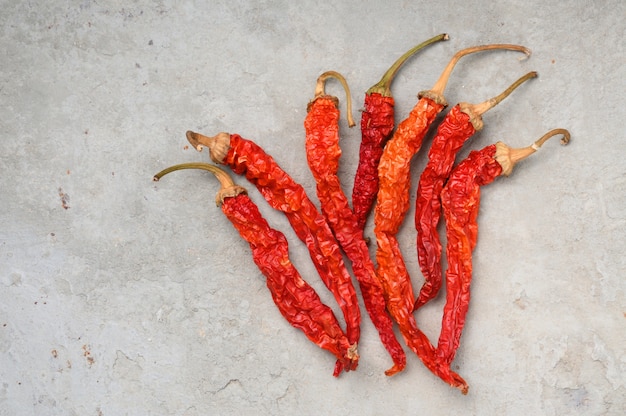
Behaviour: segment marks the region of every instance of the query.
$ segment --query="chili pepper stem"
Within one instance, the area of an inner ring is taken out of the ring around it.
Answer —
[[[216,136],[210,137],[191,131],[187,131],[186,134],[187,139],[197,151],[201,152],[204,146],[205,147],[209,148],[211,159],[216,163],[223,163],[225,157],[230,147],[230,134],[223,132],[218,133]]]
[[[334,78],[338,80],[343,87],[346,94],[347,112],[347,118],[349,127],[353,127],[355,123],[352,116],[352,103],[350,90],[347,82],[345,78],[339,73],[335,71],[327,71],[322,74],[318,77],[313,101],[318,98],[326,95],[325,90],[325,83],[328,78]]]
[[[379,94],[386,97],[391,96],[390,84],[403,64],[412,56],[425,47],[430,45],[439,41],[444,41],[449,39],[448,34],[444,33],[427,40],[413,47],[396,60],[392,66],[387,70],[378,83],[369,88],[366,92],[366,94],[378,93]]]
[[[526,56],[530,56],[531,52],[529,49],[523,46],[510,44],[490,44],[488,45],[484,45],[467,48],[459,51],[453,56],[433,87],[428,93],[438,95],[442,95],[452,72],[459,60],[464,56],[478,52],[490,50],[502,50],[500,49],[522,52],[526,54]],[[422,92],[422,94],[427,92]]]
[[[564,129],[553,129],[529,146],[522,148],[511,148],[501,142],[496,143],[496,152],[494,156],[495,160],[502,166],[502,174],[506,176],[510,175],[516,163],[526,158],[537,151],[548,139],[556,135],[562,134],[561,142],[562,146],[568,144],[571,136],[568,130]]]
[[[507,97],[516,89],[522,84],[528,80],[537,77],[538,73],[535,71],[531,71],[520,78],[512,84],[504,91],[498,95],[487,100],[479,104],[471,105],[471,109],[476,115],[480,116],[503,101]]]
[[[221,185],[221,188],[216,197],[216,205],[218,206],[222,204],[225,198],[233,197],[242,193],[248,193],[243,187],[236,185],[230,176],[225,171],[218,167],[207,163],[200,163],[192,162],[190,163],[184,163],[171,166],[159,172],[153,176],[153,181],[159,181],[161,178],[169,173],[179,170],[188,169],[197,169],[209,171],[217,178]]]

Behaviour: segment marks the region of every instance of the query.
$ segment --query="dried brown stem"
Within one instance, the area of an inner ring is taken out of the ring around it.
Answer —
[[[327,71],[319,76],[317,82],[315,92],[315,96],[314,100],[319,97],[326,95],[325,90],[325,83],[328,78],[335,78],[340,82],[344,89],[346,94],[347,106],[347,118],[349,127],[353,127],[355,123],[352,117],[352,103],[350,90],[347,82],[345,78],[339,73],[335,71]]]
[[[497,105],[512,93],[516,88],[529,79],[537,77],[537,72],[533,71],[526,74],[513,83],[504,91],[498,95],[478,104],[464,103],[459,103],[462,112],[466,113],[470,117],[470,121],[477,132],[483,128],[482,115],[489,110]]]
[[[459,60],[464,56],[478,52],[493,50],[511,50],[525,53],[529,57],[531,52],[528,48],[520,45],[506,44],[490,44],[488,45],[475,46],[458,51],[452,58],[431,90],[420,92],[419,96],[425,95],[432,98],[434,96],[440,96],[443,100],[443,93],[452,72]]]
[[[559,134],[563,136],[561,139],[561,144],[564,145],[568,144],[570,140],[570,134],[568,130],[564,129],[553,129],[529,146],[522,148],[512,148],[501,142],[496,143],[496,152],[494,158],[502,167],[502,174],[506,176],[510,175],[516,163],[526,158],[537,151],[548,139]]]
[[[204,146],[205,147],[209,148],[210,156],[215,163],[222,163],[224,160],[230,148],[230,134],[222,132],[217,134],[216,136],[210,137],[191,131],[187,131],[186,134],[187,139],[194,147],[197,151],[201,152]]]
[[[216,205],[223,203],[225,198],[237,196],[242,193],[247,193],[244,187],[236,185],[230,176],[222,169],[216,166],[206,163],[198,163],[193,162],[189,163],[184,163],[171,166],[159,172],[153,176],[153,181],[159,181],[161,178],[169,173],[179,170],[188,169],[196,169],[205,170],[213,173],[220,183],[221,187],[216,197]]]
[[[536,71],[532,71],[519,78],[519,79],[512,84],[504,91],[495,97],[493,97],[479,104],[472,105],[472,108],[475,113],[480,116],[503,101],[507,97],[516,89],[522,84],[529,79],[536,78],[538,75]]]

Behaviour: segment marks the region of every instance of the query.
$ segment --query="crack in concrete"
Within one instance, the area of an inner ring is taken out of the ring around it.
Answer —
[[[213,394],[217,394],[225,390],[231,386],[233,384],[235,384],[242,388],[243,387],[239,379],[229,379],[223,386],[213,391],[210,392]]]

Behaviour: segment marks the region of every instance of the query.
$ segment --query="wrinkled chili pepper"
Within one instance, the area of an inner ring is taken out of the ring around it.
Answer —
[[[481,187],[493,182],[499,175],[509,175],[515,164],[538,150],[547,139],[559,134],[563,135],[561,144],[568,144],[570,137],[569,132],[563,128],[550,131],[530,146],[525,148],[513,149],[500,142],[472,152],[454,168],[441,194],[441,200],[446,226],[447,244],[446,251],[448,266],[446,273],[446,301],[443,313],[441,330],[437,350],[437,358],[441,366],[450,366],[458,348],[470,299],[470,285],[472,277],[472,252],[476,245],[478,233],[477,219],[479,208]]]
[[[464,102],[455,105],[440,124],[430,147],[428,156],[429,160],[419,179],[416,199],[415,224],[417,231],[417,249],[419,264],[425,280],[415,303],[414,309],[418,309],[436,296],[442,284],[441,254],[442,248],[437,227],[441,214],[440,193],[447,178],[451,171],[457,154],[461,147],[472,135],[483,128],[482,115],[498,104],[514,91],[517,87],[529,79],[537,76],[537,72],[530,72],[519,79],[499,95],[479,104],[472,104]]]
[[[522,52],[529,56],[530,51],[523,46],[506,44],[492,44],[466,48],[456,53],[447,65],[432,89],[418,93],[420,98],[406,119],[402,121],[385,147],[378,167],[379,185],[379,190],[375,212],[381,221],[387,216],[393,216],[394,220],[387,231],[395,235],[408,209],[410,181],[410,161],[420,148],[424,137],[430,125],[434,120],[436,116],[447,104],[443,94],[450,76],[457,62],[466,55],[483,51],[498,49],[504,49]]]
[[[352,283],[351,277],[346,268],[339,245],[325,219],[307,195],[303,187],[294,181],[277,163],[274,159],[255,143],[236,134],[221,133],[211,138],[198,133],[187,131],[187,140],[200,152],[204,146],[209,148],[211,159],[215,162],[229,166],[234,172],[245,175],[248,180],[253,183],[271,206],[285,214],[297,236],[304,242],[308,249],[312,260],[322,280],[334,296],[342,311],[346,322],[346,333],[350,342],[355,348],[360,336],[360,312],[356,291]]]
[[[467,383],[458,375],[447,369],[440,368],[435,361],[435,349],[427,337],[418,327],[412,313],[415,300],[410,277],[402,256],[396,235],[409,207],[410,171],[411,158],[419,149],[426,131],[438,113],[447,105],[443,93],[451,72],[459,59],[470,53],[494,49],[506,49],[523,52],[529,54],[528,49],[517,45],[496,44],[474,47],[462,50],[455,54],[431,90],[419,93],[421,97],[406,120],[401,122],[396,131],[385,147],[379,165],[379,190],[374,211],[374,231],[377,242],[376,260],[378,264],[377,275],[383,287],[389,312],[397,323],[407,344],[430,370],[451,385],[466,393],[468,389]]]
[[[330,76],[340,81],[346,91],[348,122],[349,126],[355,126],[351,114],[351,105],[350,90],[344,77],[337,72],[329,71],[321,75],[318,79],[314,98],[307,107],[307,115],[304,122],[306,139],[305,144],[308,164],[316,181],[317,195],[321,205],[321,210],[334,233],[337,240],[351,262],[354,274],[359,283],[365,307],[384,345],[392,357],[394,365],[384,373],[390,376],[403,370],[406,365],[406,356],[393,331],[393,322],[387,311],[381,285],[376,276],[374,264],[370,256],[368,247],[363,237],[363,233],[344,193],[337,173],[341,151],[339,144],[339,119],[338,98],[325,94],[325,82]]]
[[[338,376],[341,368],[347,371],[356,367],[359,357],[349,342],[331,309],[323,303],[313,288],[303,279],[289,258],[288,243],[283,233],[270,227],[267,221],[262,216],[254,202],[248,197],[245,188],[236,185],[228,174],[216,166],[204,163],[185,163],[170,167],[156,174],[153,180],[158,181],[161,177],[173,171],[183,169],[202,169],[213,173],[222,185],[216,197],[216,203],[244,239],[249,243],[255,263],[266,277],[266,282],[275,303],[283,317],[294,327],[301,330],[312,342],[335,355],[337,359],[334,376]]]
[[[357,219],[359,228],[363,231],[369,213],[378,193],[378,165],[385,145],[390,138],[395,126],[394,113],[394,106],[395,102],[390,89],[392,81],[400,68],[409,58],[422,49],[436,42],[449,39],[447,34],[440,34],[412,48],[399,58],[385,73],[379,82],[366,91],[364,102],[364,108],[361,115],[361,140],[358,165],[355,176],[352,193],[352,209]]]

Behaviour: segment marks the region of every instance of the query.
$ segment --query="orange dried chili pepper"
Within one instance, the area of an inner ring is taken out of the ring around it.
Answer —
[[[368,247],[363,237],[363,233],[344,193],[337,173],[341,151],[339,144],[339,119],[338,98],[325,94],[325,82],[330,77],[338,79],[346,90],[348,119],[349,127],[355,126],[351,114],[351,103],[350,90],[344,77],[337,72],[328,71],[318,77],[314,99],[308,104],[306,117],[304,123],[306,135],[306,153],[309,166],[316,181],[317,196],[321,204],[321,209],[337,240],[351,262],[354,274],[359,283],[365,307],[384,345],[392,357],[394,365],[384,373],[390,376],[403,370],[406,365],[406,356],[393,331],[393,322],[387,311],[381,285],[376,276],[374,264],[370,256]]]
[[[216,163],[227,165],[236,173],[245,175],[248,180],[253,183],[271,206],[285,214],[297,236],[307,246],[312,260],[322,280],[334,296],[342,311],[346,322],[346,333],[351,344],[356,348],[360,335],[360,312],[356,291],[352,283],[351,277],[346,268],[339,245],[325,219],[307,195],[303,187],[294,181],[259,145],[236,134],[221,133],[211,138],[198,133],[187,131],[187,139],[200,152],[204,146],[209,149],[211,158]]]
[[[359,228],[363,231],[369,213],[376,198],[378,190],[378,165],[385,145],[391,137],[395,125],[394,114],[394,106],[395,102],[390,89],[391,84],[400,67],[417,52],[434,43],[448,39],[448,34],[440,34],[414,47],[401,56],[385,73],[378,83],[374,85],[366,91],[364,102],[364,108],[361,115],[361,134],[362,138],[359,153],[359,161],[354,180],[352,195],[352,209],[357,219]]]
[[[454,169],[441,193],[441,199],[446,226],[447,244],[446,250],[448,265],[446,272],[446,301],[443,314],[441,331],[437,349],[437,360],[442,367],[449,367],[457,351],[470,299],[470,285],[472,277],[472,253],[476,245],[478,233],[477,219],[479,208],[481,187],[493,182],[500,175],[510,175],[515,164],[538,150],[546,140],[556,135],[562,135],[561,144],[568,144],[571,135],[566,129],[556,129],[550,131],[530,146],[519,149],[512,149],[500,142],[488,146],[478,151],[473,151]]]
[[[412,314],[415,300],[410,278],[400,250],[396,235],[409,207],[410,171],[411,159],[421,146],[423,138],[438,113],[447,105],[443,93],[450,75],[459,59],[468,54],[493,49],[506,49],[523,52],[529,55],[529,49],[517,45],[497,44],[480,46],[464,49],[455,54],[432,89],[420,93],[420,99],[407,118],[400,123],[392,138],[385,147],[379,165],[379,190],[374,211],[374,230],[377,242],[376,260],[378,264],[377,275],[383,286],[389,312],[397,323],[407,344],[430,370],[451,385],[466,393],[468,386],[462,378],[448,369],[442,369],[435,363],[435,349],[426,336],[418,327]]]
[[[204,163],[185,163],[170,167],[156,174],[153,180],[158,181],[161,177],[173,171],[183,169],[202,169],[213,173],[222,185],[216,197],[216,203],[244,239],[249,243],[255,263],[266,277],[266,282],[275,303],[283,317],[294,327],[301,330],[310,340],[320,347],[334,354],[337,359],[334,376],[339,376],[339,369],[349,370],[356,367],[358,355],[349,342],[331,309],[323,303],[313,288],[303,279],[289,258],[288,243],[283,233],[270,227],[267,221],[262,216],[256,205],[247,195],[245,188],[236,185],[228,174],[216,166]]]
[[[428,154],[429,160],[420,177],[416,199],[415,224],[417,231],[417,249],[419,264],[425,280],[415,303],[414,309],[418,309],[436,296],[442,284],[441,254],[442,249],[437,228],[441,214],[440,194],[444,184],[452,169],[457,153],[465,142],[477,131],[481,130],[483,126],[482,115],[502,101],[524,82],[537,76],[537,72],[530,72],[517,80],[503,92],[497,96],[478,104],[472,104],[463,102],[454,106],[439,125]]]

